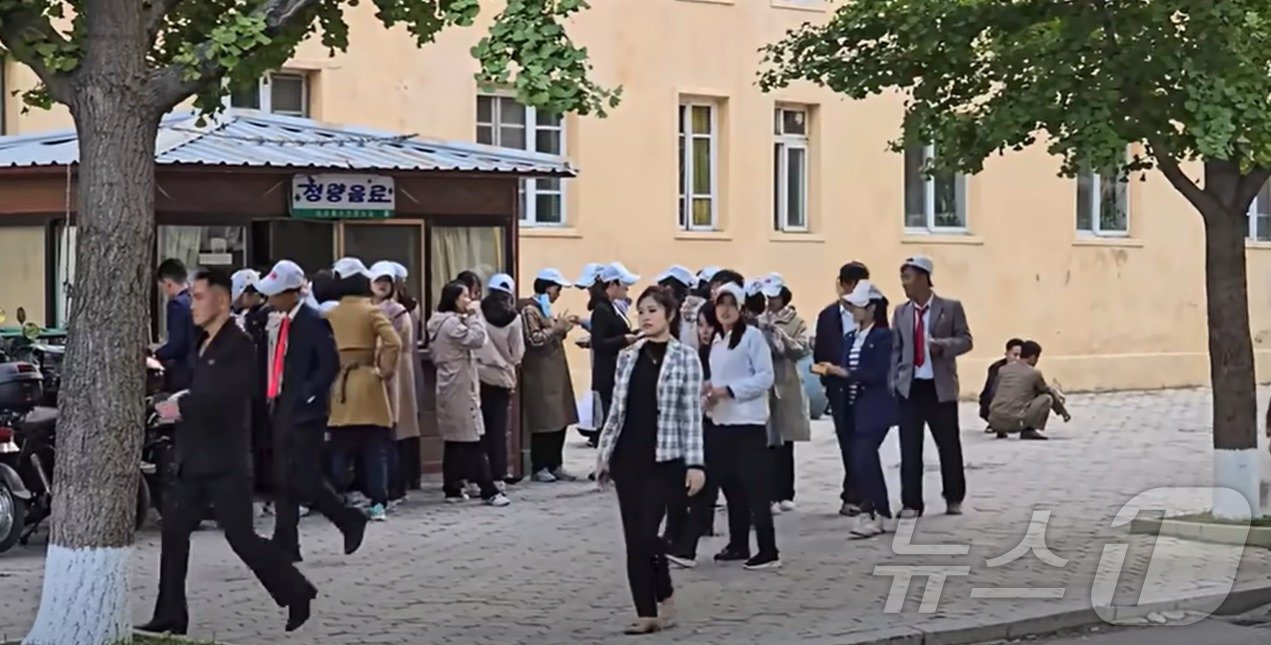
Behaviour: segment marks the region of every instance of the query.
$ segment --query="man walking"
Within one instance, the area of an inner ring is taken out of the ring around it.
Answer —
[[[841,266],[835,285],[837,294],[835,301],[823,309],[817,318],[813,357],[814,363],[840,365],[843,354],[844,337],[856,327],[842,300],[844,295],[852,293],[858,283],[869,278],[869,271],[862,262],[853,261]],[[850,475],[851,453],[851,438],[845,435],[847,427],[840,415],[846,408],[847,379],[828,374],[821,377],[831,409],[831,415],[839,445],[844,473],[840,497],[841,501],[840,514],[851,517],[860,514],[860,497],[854,486]]]
[[[253,531],[249,420],[253,379],[248,377],[255,365],[253,342],[230,318],[231,280],[222,272],[208,271],[197,274],[191,291],[193,321],[204,331],[188,390],[156,406],[162,419],[177,422],[175,437],[176,478],[165,500],[161,545],[159,591],[152,620],[139,628],[145,631],[184,634],[189,624],[185,588],[191,534],[203,518],[203,510],[210,501],[217,521],[235,554],[250,568],[278,605],[288,607],[287,631],[293,631],[307,621],[316,590],[276,546]]]
[[[998,371],[996,392],[989,409],[988,418],[990,429],[996,432],[998,438],[1005,438],[1008,433],[1019,432],[1022,440],[1044,440],[1049,438],[1042,434],[1052,410],[1067,422],[1071,420],[1062,392],[1047,384],[1040,370],[1036,368],[1042,349],[1037,342],[1029,340],[1021,343],[1018,360],[1006,364]]]
[[[277,317],[269,324],[265,397],[271,410],[276,517],[273,539],[296,562],[301,561],[298,532],[299,505],[303,503],[318,511],[339,528],[344,536],[344,550],[347,555],[355,552],[362,542],[368,517],[359,510],[345,506],[323,477],[322,454],[331,386],[339,370],[339,358],[331,328],[319,311],[305,305],[301,289],[307,284],[303,270],[292,261],[282,260],[257,284],[257,290],[267,297]]]
[[[156,271],[156,277],[160,290],[166,298],[165,313],[166,342],[155,351],[155,358],[164,365],[165,389],[169,392],[174,392],[187,388],[191,377],[196,329],[191,317],[191,297],[189,292],[187,268],[179,259],[169,258],[160,263]]]
[[[894,385],[900,409],[900,427],[902,498],[901,518],[919,517],[924,511],[923,488],[923,462],[924,426],[929,426],[938,451],[947,514],[959,516],[966,489],[957,404],[959,390],[956,357],[972,350],[972,338],[962,304],[956,300],[941,297],[933,293],[932,275],[935,265],[927,256],[913,256],[905,260],[901,268],[901,282],[908,300],[895,310],[892,326],[895,334],[893,353]]]

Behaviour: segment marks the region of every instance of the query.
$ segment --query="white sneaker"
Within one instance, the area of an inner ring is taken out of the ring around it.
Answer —
[[[782,512],[791,512],[797,509],[796,503],[791,500],[785,500],[778,503],[778,505]]]
[[[493,497],[484,501],[485,504],[494,507],[503,507],[507,506],[511,503],[509,498],[502,493],[498,493]]]
[[[303,505],[299,505],[299,517],[307,517],[311,513],[311,509],[307,506]]]
[[[541,483],[553,483],[557,481],[557,479],[547,468],[534,473],[532,477],[533,481]]]
[[[774,502],[770,504],[771,514],[775,516],[781,514],[783,511],[781,504],[778,502]]]
[[[354,491],[346,494],[346,503],[347,505],[359,508],[368,509],[371,505],[370,500],[363,495],[360,491]]]
[[[507,483],[502,480],[495,480],[494,484],[497,490],[501,493],[506,493],[507,489]]]
[[[480,486],[474,483],[469,482],[466,486],[465,491],[470,497],[480,497],[481,493]]]
[[[857,517],[856,524],[850,531],[851,539],[867,539],[884,533],[883,521],[882,517],[873,513],[868,514],[862,514]]]
[[[900,511],[899,516],[900,519],[916,519],[920,517],[921,513],[915,509],[905,508]]]

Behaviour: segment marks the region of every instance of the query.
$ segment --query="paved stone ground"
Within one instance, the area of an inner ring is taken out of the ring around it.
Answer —
[[[1210,481],[1209,395],[1207,390],[1073,396],[1074,423],[1054,425],[1052,442],[999,441],[984,433],[972,407],[962,407],[969,493],[964,517],[943,516],[934,446],[927,444],[927,517],[918,521],[913,544],[970,544],[969,554],[948,556],[896,555],[891,536],[860,543],[847,540],[848,519],[836,515],[840,465],[831,425],[817,421],[812,442],[798,446],[799,510],[776,518],[785,567],[777,571],[753,572],[706,562],[693,571],[674,571],[682,625],[643,642],[710,643],[844,643],[931,629],[957,628],[1090,607],[1093,573],[1106,544],[1129,544],[1127,573],[1118,584],[1119,601],[1133,603],[1153,542],[1111,526],[1110,519],[1127,500],[1147,489],[1162,486],[1203,486]],[[239,643],[412,643],[610,643],[633,613],[626,586],[616,500],[587,483],[513,486],[511,507],[443,506],[436,491],[416,495],[389,522],[372,526],[363,550],[351,557],[340,556],[338,533],[320,517],[306,518],[302,530],[306,559],[303,569],[321,589],[314,618],[299,635],[283,635],[283,617],[213,529],[195,534],[189,587],[193,635]],[[41,581],[41,548],[36,544],[0,555],[0,641],[23,634],[34,618]],[[874,575],[875,565],[967,565],[969,575],[950,577],[933,612],[921,613],[922,579],[915,581],[899,614],[884,612],[892,578]],[[1214,589],[1205,579],[1221,568],[1224,549],[1164,540],[1172,554],[1165,588],[1170,594]],[[152,528],[140,534],[133,568],[134,618],[146,619],[155,593],[159,534]],[[1052,511],[1045,543],[1067,566],[1053,567],[1032,555],[992,568],[985,562],[1021,544],[1036,508]],[[1271,552],[1235,549],[1241,585],[1271,581]],[[1057,587],[1063,598],[1009,600],[972,597],[972,587]],[[893,499],[898,498],[898,455],[894,431],[883,451]],[[571,442],[569,466],[585,474],[595,455]],[[702,543],[708,557],[724,543],[720,537]],[[1196,511],[1206,506],[1202,494],[1193,500]]]

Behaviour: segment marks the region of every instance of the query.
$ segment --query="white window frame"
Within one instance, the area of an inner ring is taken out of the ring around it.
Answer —
[[[568,226],[567,179],[559,178],[559,190],[539,187],[541,180],[546,186],[546,180],[528,178],[521,181],[520,188],[521,209],[519,224],[528,227],[560,228]],[[536,135],[539,130],[559,131],[560,153],[550,152],[543,153],[564,156],[568,148],[567,132],[564,115],[561,117],[558,125],[543,125],[538,120],[539,112],[537,108],[521,104],[525,112],[524,135],[524,147],[515,149],[523,149],[529,152],[541,152],[536,149],[537,140]],[[482,98],[492,99],[492,122],[475,121],[477,127],[486,126],[491,127],[494,145],[505,148],[499,141],[499,135],[502,122],[500,117],[501,103],[500,99],[506,98],[516,100],[514,92],[478,92],[477,99],[478,103]],[[537,198],[538,194],[559,194],[561,207],[559,222],[540,222],[537,210]],[[475,115],[480,110],[474,110]]]
[[[968,178],[964,173],[954,173],[955,204],[956,214],[961,224],[957,226],[937,226],[936,221],[936,178],[932,175],[924,176],[923,211],[925,226],[919,227],[910,226],[908,220],[907,196],[903,194],[908,187],[907,178],[902,177],[902,201],[904,205],[902,216],[906,234],[964,234],[969,233],[967,200]],[[924,162],[935,159],[936,152],[934,144],[923,145]]]
[[[259,108],[251,108],[232,106],[232,92],[225,95],[224,104],[228,107],[237,107],[237,109],[250,109],[264,113],[303,118],[310,118],[311,110],[310,93],[311,87],[309,74],[303,71],[291,70],[283,70],[264,74],[258,82],[257,88]],[[297,114],[286,112],[275,112],[272,105],[272,92],[269,82],[276,76],[299,78],[302,83],[301,103],[302,107],[301,114]]]
[[[690,100],[682,99],[677,110],[677,121],[683,121],[683,126],[677,125],[678,137],[685,144],[681,147],[683,158],[683,175],[680,179],[685,192],[681,192],[677,189],[679,209],[678,222],[680,230],[701,232],[718,231],[719,187],[719,143],[718,130],[720,105],[716,102],[701,100]],[[693,159],[691,142],[697,139],[707,139],[710,144],[710,192],[706,194],[692,193]],[[695,107],[706,107],[710,112],[710,132],[706,134],[692,133],[692,112]],[[694,198],[710,198],[710,221],[709,225],[696,225],[693,221],[693,202]],[[681,109],[684,113],[684,119],[679,119]]]
[[[1257,224],[1258,208],[1263,199],[1271,199],[1271,182],[1268,183],[1261,187],[1258,193],[1251,203],[1247,212],[1247,240],[1258,242],[1266,242],[1271,241],[1271,231],[1260,231]],[[1259,232],[1268,234],[1267,239],[1259,239]]]
[[[1102,173],[1096,173],[1082,170],[1081,175],[1089,176],[1091,180],[1090,205],[1091,225],[1089,229],[1076,229],[1079,235],[1091,237],[1129,237],[1131,222],[1131,198],[1127,181],[1123,192],[1125,204],[1125,225],[1124,230],[1102,230],[1102,193],[1107,177]],[[1120,181],[1113,177],[1114,182]],[[1082,206],[1078,202],[1078,209]]]
[[[787,106],[776,106],[774,113],[775,131],[780,128],[781,132],[774,132],[774,145],[781,148],[774,171],[774,186],[776,210],[774,214],[776,229],[781,232],[808,232],[810,228],[810,210],[808,202],[810,178],[809,138],[810,120],[810,111],[807,107]],[[802,207],[801,224],[792,224],[789,211],[788,189],[789,185],[789,150],[803,150],[803,170],[800,184],[801,196],[800,203]],[[803,113],[804,134],[785,134],[784,129],[784,115],[787,111]]]

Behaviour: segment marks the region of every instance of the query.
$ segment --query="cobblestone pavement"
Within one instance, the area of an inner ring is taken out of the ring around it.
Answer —
[[[1210,479],[1209,394],[1204,389],[1074,396],[1072,424],[1055,423],[1050,442],[999,440],[985,434],[972,406],[962,406],[963,438],[970,492],[963,517],[944,516],[934,444],[927,442],[927,517],[918,520],[913,544],[971,544],[966,555],[922,556],[894,554],[892,535],[862,543],[847,540],[849,520],[836,515],[841,472],[835,439],[828,421],[815,422],[813,442],[798,445],[798,511],[777,517],[777,533],[785,567],[758,573],[704,561],[696,570],[674,572],[681,626],[642,642],[711,643],[841,643],[929,629],[959,628],[1090,607],[1093,574],[1106,544],[1129,544],[1126,571],[1142,574],[1149,561],[1151,540],[1111,526],[1111,518],[1128,499],[1157,486],[1204,486]],[[189,584],[193,635],[239,643],[414,643],[611,643],[633,613],[626,584],[616,499],[583,481],[575,484],[520,484],[512,488],[513,505],[503,509],[442,505],[438,491],[416,494],[388,523],[371,525],[364,548],[352,557],[340,556],[338,532],[318,516],[303,520],[304,571],[321,589],[314,618],[298,635],[283,635],[283,616],[214,529],[195,534]],[[41,548],[35,544],[0,555],[0,641],[22,635],[33,619],[41,583]],[[893,578],[874,574],[875,565],[967,565],[969,574],[950,576],[932,613],[920,612],[924,581],[917,577],[899,614],[884,612]],[[1221,567],[1223,548],[1161,540],[1176,552],[1169,571],[1189,571],[1165,585],[1170,593],[1210,590],[1204,578]],[[134,619],[145,620],[155,596],[158,532],[152,527],[139,536],[133,567]],[[1009,552],[1024,540],[1035,508],[1051,511],[1045,544],[1067,564],[1057,568],[1032,555],[991,568],[985,560]],[[1235,549],[1241,585],[1271,580],[1271,552]],[[1062,598],[996,599],[972,595],[972,588],[1056,587]],[[883,452],[892,498],[898,498],[898,453],[894,430]],[[569,467],[585,475],[595,454],[571,441]],[[1133,603],[1141,576],[1126,574],[1118,585],[1119,601]],[[701,550],[707,557],[723,545],[723,538],[707,538]],[[1194,499],[1197,510],[1205,507],[1205,496]]]

